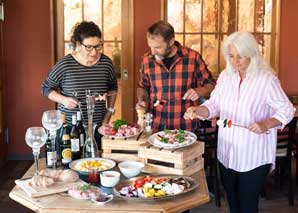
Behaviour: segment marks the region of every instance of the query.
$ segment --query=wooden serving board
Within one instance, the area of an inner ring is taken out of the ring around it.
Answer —
[[[16,185],[17,185],[23,190],[31,197],[33,198],[48,195],[63,192],[67,191],[71,187],[80,183],[84,183],[84,182],[80,180],[73,182],[54,182],[53,184],[46,188],[39,187],[35,187],[28,185],[28,182],[32,179],[28,179],[24,180],[18,179],[19,180],[15,180]]]

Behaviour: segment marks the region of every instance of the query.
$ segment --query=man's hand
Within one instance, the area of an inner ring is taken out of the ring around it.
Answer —
[[[184,95],[182,99],[187,100],[195,101],[199,99],[199,95],[198,94],[195,90],[196,89],[191,88],[189,89],[188,89],[186,93]]]
[[[146,112],[147,108],[147,103],[144,101],[138,101],[136,104],[136,108],[135,106],[136,110],[144,109]]]
[[[63,100],[62,105],[63,103],[64,107],[69,108],[67,109],[72,109],[76,108],[79,104],[78,100],[74,98],[70,97],[64,97]]]

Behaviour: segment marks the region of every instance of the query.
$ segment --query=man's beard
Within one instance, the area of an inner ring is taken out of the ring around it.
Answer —
[[[169,43],[167,43],[167,48],[166,46],[165,53],[162,55],[154,55],[155,59],[160,60],[164,60],[162,59],[166,58],[171,54],[172,50],[172,45],[171,47]]]

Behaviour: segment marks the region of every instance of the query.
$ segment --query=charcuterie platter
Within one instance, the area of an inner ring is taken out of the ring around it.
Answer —
[[[104,136],[107,137],[118,139],[122,139],[134,137],[138,135],[139,135],[142,130],[138,125],[132,124],[128,124],[126,121],[119,119],[110,124],[105,124],[100,127],[99,128],[99,133]]]
[[[188,131],[179,129],[180,130],[165,130],[155,133],[154,134],[150,136],[148,140],[150,144],[157,147],[167,149],[174,149],[183,147],[188,146],[192,144],[197,141],[197,136],[193,133]]]

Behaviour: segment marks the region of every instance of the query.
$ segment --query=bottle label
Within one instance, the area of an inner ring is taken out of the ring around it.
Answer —
[[[80,151],[80,141],[77,137],[76,139],[71,139],[71,150],[72,152],[76,152]]]
[[[72,159],[71,149],[69,148],[65,148],[67,149],[63,149],[62,154],[62,163],[65,164],[70,163]]]
[[[84,145],[84,141],[85,137],[84,139],[84,134],[80,134],[80,140],[79,138],[80,142],[80,146],[83,147]]]
[[[53,152],[48,151],[47,154],[47,166],[53,166],[55,162],[56,163],[57,161],[57,156],[56,151],[51,151]]]

